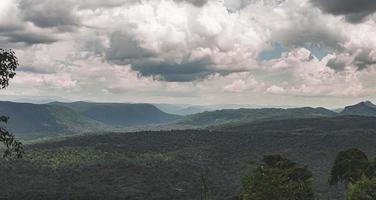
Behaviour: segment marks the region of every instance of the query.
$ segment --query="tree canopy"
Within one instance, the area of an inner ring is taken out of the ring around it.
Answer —
[[[276,200],[314,200],[314,194],[312,184],[312,173],[305,167],[300,167],[295,163],[279,155],[273,155],[271,156],[266,156],[262,159],[262,163],[258,165],[254,171],[244,178],[243,183],[244,189],[243,200],[269,200],[271,199]]]
[[[353,185],[350,186],[348,191],[347,194],[347,200],[375,200],[376,198],[376,180],[374,177],[373,179],[363,178],[363,179]]]
[[[370,162],[365,153],[358,149],[354,149],[354,148],[339,152],[337,156],[331,171],[329,182],[331,185],[335,185],[341,182],[347,183],[347,200],[372,200],[376,199],[376,179],[375,175],[376,171],[376,160]]]
[[[330,185],[335,185],[340,182],[349,183],[353,184],[361,180],[362,176],[366,175],[366,172],[370,165],[368,158],[365,153],[364,153],[358,149],[350,149],[343,151],[339,152],[336,158],[333,166],[330,173],[330,177],[329,181]]]
[[[15,71],[19,64],[16,56],[14,51],[0,48],[0,89],[5,89],[9,84],[9,80],[13,78],[16,74]],[[14,135],[5,129],[5,124],[9,121],[9,117],[4,116],[0,116],[0,124],[3,124],[0,127],[0,140],[5,146],[3,157],[10,157],[14,156],[20,158],[18,157],[22,157],[23,153],[24,153],[22,143],[15,139]]]
[[[9,80],[13,78],[16,74],[16,72],[15,71],[19,64],[16,56],[14,51],[0,48],[0,88],[4,89],[5,88],[9,85]]]

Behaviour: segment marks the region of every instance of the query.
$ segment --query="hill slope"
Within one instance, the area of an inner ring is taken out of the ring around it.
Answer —
[[[100,123],[80,115],[76,112],[70,109],[56,105],[36,104],[24,103],[4,102],[0,102],[0,115],[10,116],[10,120],[6,126],[9,130],[18,134],[25,135],[49,133],[62,133],[81,132],[96,131],[100,129],[106,127]]]
[[[279,119],[302,118],[324,117],[335,116],[338,114],[334,112],[323,108],[314,108],[306,107],[304,108],[298,108],[284,109],[274,108],[252,109],[233,109],[213,111],[209,112],[205,112],[187,116],[176,122],[176,124],[180,125],[195,126],[213,126],[234,123],[243,123],[261,121],[275,120]]]
[[[86,117],[112,126],[121,127],[138,126],[158,124],[170,122],[180,118],[180,116],[166,113],[161,111],[153,105],[149,104],[137,104],[115,103],[98,103],[80,102],[66,103],[54,102],[50,105],[57,105],[66,107],[71,109]]]

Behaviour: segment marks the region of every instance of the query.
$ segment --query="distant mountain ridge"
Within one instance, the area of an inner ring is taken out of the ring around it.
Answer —
[[[177,121],[176,123],[181,125],[202,126],[213,126],[226,124],[233,123],[244,123],[260,121],[275,120],[279,119],[302,118],[329,117],[337,116],[338,114],[336,112],[323,108],[318,108],[304,107],[302,108],[291,108],[287,109],[277,108],[246,109],[234,109],[220,110],[200,113],[188,116]]]
[[[154,104],[156,107],[164,112],[177,115],[182,115],[182,116],[200,113],[203,112],[208,111],[211,109],[204,106],[191,105],[177,104]]]
[[[49,134],[53,135],[94,132],[104,131],[121,130],[128,128],[140,126],[148,126],[156,124],[171,122],[181,117],[180,116],[164,113],[154,106],[150,104],[132,104],[110,103],[98,103],[78,102],[68,103],[54,102],[46,104],[20,103],[7,101],[0,101],[0,115],[10,116],[9,123],[5,125],[10,131],[22,136],[37,135],[44,135]]]
[[[176,122],[176,124],[188,127],[202,127],[235,125],[239,125],[244,123],[268,121],[276,120],[289,119],[330,117],[343,116],[349,116],[356,115],[354,116],[376,117],[376,105],[369,101],[364,101],[357,104],[345,107],[339,111],[335,111],[320,107],[316,108],[309,107],[295,108],[255,108],[227,109],[210,111],[189,115]]]
[[[151,104],[142,104],[120,103],[94,103],[84,102],[79,102],[65,103],[57,102],[53,102],[49,105],[57,105],[69,108],[86,117],[111,126],[120,127],[141,126],[157,124],[165,123],[170,122],[176,120],[180,118],[180,116],[166,113]]]
[[[344,115],[350,115],[363,116],[367,116],[376,117],[376,105],[369,101],[364,101],[357,104],[345,107],[345,109],[339,114]]]
[[[376,117],[376,105],[368,101],[361,102],[352,106],[348,106],[340,113],[329,110],[321,107],[317,108],[306,107],[298,108],[260,108],[256,109],[250,108],[228,109],[209,111],[183,116],[166,113],[151,104],[115,103],[99,103],[85,102],[81,101],[68,103],[55,102],[44,104],[20,103],[5,101],[0,101],[0,115],[10,116],[10,121],[6,126],[10,131],[23,135],[41,133],[80,133],[106,131],[143,130],[156,130],[198,128],[215,127],[221,126],[228,127],[251,123],[259,123],[278,120],[291,119],[326,118],[351,115],[371,117]]]
[[[59,133],[80,132],[95,131],[100,128],[104,128],[106,126],[98,122],[82,116],[70,109],[63,107],[55,105],[41,104],[21,103],[7,102],[0,102],[0,114],[11,117],[7,125],[6,123],[7,128],[11,131],[20,134],[31,134],[40,133],[40,134],[48,132],[51,133]]]

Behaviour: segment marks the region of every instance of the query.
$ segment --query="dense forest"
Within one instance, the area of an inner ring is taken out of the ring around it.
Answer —
[[[205,196],[212,199],[238,199],[253,188],[248,181],[244,181],[244,177],[258,176],[260,165],[265,165],[264,156],[279,155],[293,163],[293,168],[304,169],[313,177],[304,181],[312,182],[312,193],[315,199],[345,199],[347,188],[354,194],[358,192],[357,185],[372,184],[372,179],[359,178],[350,188],[346,179],[341,178],[336,181],[337,186],[330,186],[329,182],[334,164],[339,162],[336,159],[337,153],[348,149],[357,148],[370,157],[376,157],[375,118],[354,116],[316,119],[298,119],[280,120],[239,126],[239,128],[208,130],[154,131],[126,133],[113,133],[70,137],[58,140],[26,145],[24,160],[1,160],[1,170],[8,173],[1,173],[1,180],[6,180],[1,186],[2,197],[14,199],[31,198],[51,198],[79,199],[83,198],[98,199],[201,199]],[[336,127],[327,126],[328,121]],[[298,122],[299,126],[294,125]]]

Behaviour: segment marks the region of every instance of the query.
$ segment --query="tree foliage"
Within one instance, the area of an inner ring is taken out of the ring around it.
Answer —
[[[350,186],[347,195],[347,200],[375,200],[376,198],[376,178],[370,179],[366,178],[363,178],[363,179],[353,185]]]
[[[13,78],[16,74],[15,71],[19,64],[16,56],[14,51],[10,50],[2,49],[0,47],[0,86],[2,89],[6,88],[9,84],[9,80]]]
[[[15,51],[3,49],[0,48],[0,89],[6,88],[9,84],[9,80],[13,78],[16,74],[15,71],[19,64],[16,56],[14,52]],[[6,158],[12,157],[14,156],[18,158],[22,157],[24,152],[22,143],[15,139],[14,135],[7,130],[4,125],[8,122],[9,118],[10,117],[2,116],[0,118],[0,122],[3,126],[0,127],[0,140],[5,146],[3,157]]]
[[[313,200],[314,196],[312,184],[312,173],[305,167],[300,167],[295,163],[279,155],[264,156],[261,164],[250,174],[244,178],[243,183],[244,189],[243,200],[269,200],[271,199],[276,200]]]
[[[350,149],[338,153],[334,164],[331,171],[330,179],[329,181],[331,185],[335,185],[341,182],[346,182],[348,187],[347,196],[347,200],[372,200],[376,199],[376,179],[375,175],[376,171],[376,160],[372,161],[369,161],[365,153],[357,149]]]
[[[368,158],[363,152],[358,149],[351,149],[339,152],[336,158],[333,166],[331,170],[330,175],[329,181],[330,185],[335,185],[340,182],[349,183],[353,184],[359,181],[362,177],[366,175],[367,170],[370,165]]]

